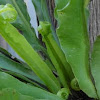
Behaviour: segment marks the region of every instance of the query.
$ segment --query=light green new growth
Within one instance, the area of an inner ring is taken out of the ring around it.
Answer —
[[[80,89],[77,81],[75,77],[71,82],[71,87],[73,90],[80,91]]]
[[[5,21],[11,22],[15,20],[16,20],[17,16],[17,13],[13,6],[9,4],[5,4],[7,5],[0,5],[0,16],[2,16]]]
[[[67,100],[69,95],[69,90],[66,88],[62,88],[62,89],[58,91],[57,95],[60,97],[61,97],[65,100]]]

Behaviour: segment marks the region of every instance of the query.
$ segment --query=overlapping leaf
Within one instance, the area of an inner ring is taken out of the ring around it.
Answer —
[[[31,80],[31,83],[36,84],[37,82],[41,84],[43,84],[43,83],[32,71],[32,70],[26,68],[26,66],[25,68],[23,64],[16,62],[8,57],[1,53],[0,54],[0,68],[6,72],[10,73],[16,76],[17,77],[22,78],[22,79],[27,81],[28,79]]]
[[[38,99],[43,99],[58,100],[64,100],[56,95],[52,94],[48,92],[38,88],[24,83],[22,82],[21,82],[15,78],[11,76],[10,75],[3,72],[0,72],[0,90],[4,89],[5,88],[10,88],[14,89],[23,95],[31,96]]]
[[[55,31],[53,23],[51,19],[49,10],[47,9],[49,9],[47,5],[47,1],[45,0],[32,0],[33,3],[35,7],[37,16],[40,22],[41,21],[47,21],[51,23],[52,33],[54,38],[59,45],[59,43],[58,38]]]
[[[0,33],[2,36],[8,43],[19,55],[31,68],[36,74],[38,76],[42,79],[49,89],[51,91],[55,93],[57,93],[60,88],[60,85],[56,78],[53,74],[51,70],[49,69],[47,65],[35,51],[23,36],[17,31],[15,27],[12,26],[9,22],[5,21],[3,17],[1,15],[0,18]]]
[[[66,4],[67,5],[63,4],[61,5],[61,2],[58,0],[56,0],[57,5],[61,6],[61,8],[63,9],[59,9],[60,7],[57,9],[56,10],[57,18],[59,27],[58,26],[57,33],[58,37],[61,45],[61,47],[66,56],[66,58],[68,62],[71,66],[74,74],[78,82],[80,87],[88,96],[96,98],[97,97],[95,88],[91,80],[89,70],[89,44],[87,30],[85,10],[84,5],[85,1],[83,0],[65,0]]]
[[[69,88],[68,83],[70,83],[70,82],[74,77],[74,75],[73,74],[70,66],[67,62],[64,54],[60,47],[58,46],[51,33],[51,26],[49,22],[40,22],[40,27],[39,25],[38,29],[41,34],[43,38],[44,43],[45,42],[47,49],[47,51],[52,62],[56,69],[61,82],[63,86],[64,87],[68,89],[68,91],[70,91]]]
[[[18,16],[16,21],[14,22],[13,23],[14,26],[18,29],[19,29],[20,32],[24,35],[27,40],[35,50],[40,51],[42,50],[40,49],[43,49],[38,40],[35,34],[35,32],[33,28],[31,27],[30,22],[30,18],[27,11],[26,6],[24,2],[24,0],[0,0],[0,5],[4,5],[8,3],[13,5],[17,11],[18,12]]]
[[[23,95],[19,93],[15,90],[11,89],[2,89],[4,90],[0,91],[0,100],[37,100],[35,99],[34,98],[29,96]]]

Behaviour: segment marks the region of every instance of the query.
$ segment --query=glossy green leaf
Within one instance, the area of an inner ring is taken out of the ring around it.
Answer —
[[[6,22],[0,15],[0,33],[2,36],[7,42],[18,54],[30,67],[36,74],[36,75],[40,77],[41,80],[42,78],[42,82],[43,80],[45,84],[49,89],[49,90],[53,92],[53,93],[57,93],[60,88],[60,86],[58,81],[55,76],[54,76],[52,72],[47,65],[35,51],[23,36],[23,35],[20,34],[15,27],[13,27],[10,23]]]
[[[58,26],[57,33],[60,43],[62,49],[65,54],[67,60],[69,64],[70,64],[74,74],[79,84],[80,89],[86,93],[89,97],[97,98],[97,96],[95,88],[91,80],[90,74],[89,71],[89,44],[87,28],[86,21],[85,10],[84,5],[85,1],[83,0],[64,0],[67,2],[65,6],[65,3],[61,8],[63,9],[56,9],[56,13],[58,17],[57,18],[58,22]],[[61,3],[60,5],[61,2],[59,2],[58,4],[60,7]],[[60,0],[56,0],[56,2],[58,1]]]
[[[0,91],[0,100],[37,100],[32,97],[20,94],[20,93],[13,89],[2,89],[4,90]]]
[[[62,86],[68,89],[69,89],[68,83],[70,83],[70,79],[71,81],[74,77],[71,69],[69,64],[67,62],[65,56],[62,51],[57,44],[53,37],[51,33],[51,28],[50,30],[51,26],[49,22],[40,22],[40,27],[39,25],[38,29],[41,34],[43,38],[44,43],[45,42],[47,49],[47,51],[51,60],[57,71],[57,72],[62,84],[64,85]]]
[[[12,23],[24,36],[31,45],[36,51],[41,51],[43,49],[44,51],[44,48],[40,45],[39,41],[36,36],[35,33],[34,29],[31,27],[30,22],[30,18],[27,11],[26,6],[24,2],[24,0],[0,0],[0,4],[4,5],[8,3],[12,5],[13,5],[16,10],[18,14],[17,20],[16,21]]]
[[[32,72],[32,70],[26,68],[26,66],[25,68],[23,64],[16,62],[12,59],[9,58],[4,55],[5,54],[0,53],[0,68],[7,72],[11,73],[16,76],[16,75],[20,75],[20,77],[21,79],[21,76],[26,77],[26,78],[34,81],[42,84],[44,83],[35,75],[36,74]],[[24,80],[24,79],[23,78],[23,80]],[[34,82],[33,83],[34,85]]]
[[[0,72],[0,90],[1,90],[5,88],[10,88],[14,89],[23,95],[26,95],[31,96],[38,99],[43,99],[58,100],[64,100],[62,98],[58,97],[58,96],[48,92],[36,87],[26,84],[22,82],[21,82],[15,78],[10,75],[3,72]]]
[[[97,92],[97,93],[100,99],[100,36],[98,36],[97,39],[94,44],[93,49],[91,63],[91,70],[94,80]]]

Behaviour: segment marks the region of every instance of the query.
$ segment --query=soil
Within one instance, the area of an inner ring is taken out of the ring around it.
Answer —
[[[69,100],[96,100],[92,98],[89,98],[86,94],[81,91],[77,92],[73,92],[73,95],[70,95],[68,99]]]

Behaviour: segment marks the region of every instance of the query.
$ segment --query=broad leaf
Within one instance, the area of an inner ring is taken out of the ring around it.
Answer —
[[[95,41],[92,54],[91,65],[91,70],[94,80],[97,92],[97,93],[100,99],[100,36],[98,36],[96,41]]]
[[[89,71],[89,42],[88,38],[86,20],[84,4],[86,2],[83,0],[67,0],[66,3],[67,1],[69,2],[65,4],[67,5],[63,5],[62,9],[55,10],[58,17],[57,17],[59,28],[58,26],[57,33],[60,43],[62,49],[65,54],[66,58],[68,62],[71,66],[74,74],[79,84],[80,89],[84,91],[88,96],[96,98],[97,97],[95,88],[92,82]],[[59,7],[61,5],[60,2],[58,3]],[[56,2],[58,1],[60,0],[56,0]]]
[[[64,100],[59,97],[55,95],[43,90],[33,86],[26,84],[22,82],[21,82],[15,78],[10,75],[3,72],[0,72],[0,90],[4,89],[5,88],[10,88],[14,89],[23,95],[26,95],[31,96],[38,99],[43,99],[58,100]]]
[[[56,19],[58,18],[57,11],[58,10],[60,10],[64,8],[68,2],[70,0],[63,0],[63,3],[62,0],[55,0],[55,6],[56,4],[55,10],[55,14],[54,12]]]

